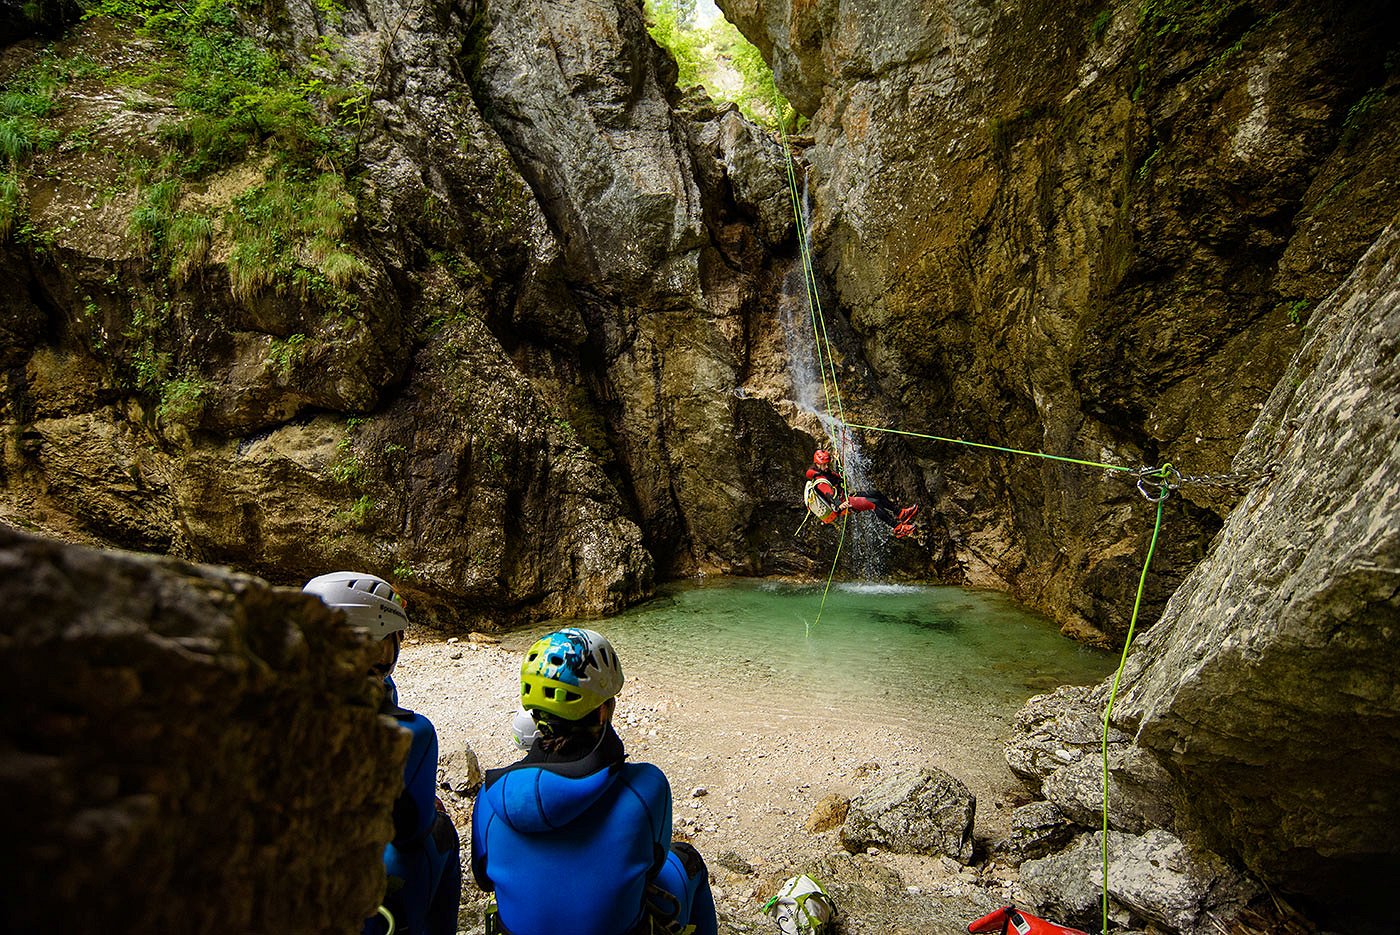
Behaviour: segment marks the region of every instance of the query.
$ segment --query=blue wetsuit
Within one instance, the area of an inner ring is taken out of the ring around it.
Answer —
[[[623,745],[609,724],[594,749],[582,758],[564,759],[532,749],[524,759],[507,768],[489,771],[473,812],[472,872],[481,889],[495,892],[500,922],[511,935],[624,935],[642,929],[648,881],[663,889],[680,925],[695,924],[697,935],[714,935],[718,923],[704,865],[691,848],[684,859],[671,849],[672,807],[669,783],[658,767],[643,763],[624,764]]]
[[[397,706],[397,690],[391,679],[386,679],[386,712],[413,736],[404,771],[404,788],[393,806],[394,837],[384,851],[384,863],[390,881],[384,905],[394,916],[397,932],[412,935],[455,935],[460,894],[460,857],[458,837],[449,817],[436,809],[437,735],[431,722],[424,716]],[[386,928],[378,915],[365,922],[364,935],[377,935]]]

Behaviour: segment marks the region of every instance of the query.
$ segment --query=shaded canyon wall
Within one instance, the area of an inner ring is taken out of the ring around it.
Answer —
[[[1326,295],[1338,285],[1400,204],[1395,157],[1397,20],[1393,7],[1371,3],[1111,3],[1069,9],[1059,4],[788,2],[721,0],[720,7],[773,61],[779,85],[812,121],[810,157],[819,258],[904,429],[1132,466],[1170,461],[1190,474],[1225,471]],[[1007,586],[1082,634],[1123,634],[1152,510],[1120,476],[916,442],[913,463],[934,494],[963,575],[976,583]],[[1239,492],[1188,486],[1168,510],[1164,548],[1149,586],[1149,619],[1201,554]]]
[[[1,862],[9,898],[3,914],[6,930],[84,933],[160,931],[255,932],[348,932],[374,911],[384,891],[383,849],[393,834],[391,816],[411,738],[392,718],[378,714],[384,687],[367,674],[376,652],[365,639],[313,597],[271,588],[258,579],[173,560],[65,545],[0,528],[0,599],[7,611],[0,639],[0,689],[8,716],[0,743],[0,786],[8,811],[9,838]]]

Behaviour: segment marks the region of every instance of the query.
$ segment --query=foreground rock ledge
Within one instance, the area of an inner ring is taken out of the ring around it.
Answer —
[[[1,872],[18,898],[6,908],[14,931],[98,932],[349,932],[376,906],[383,891],[382,848],[392,833],[390,816],[408,736],[378,714],[379,690],[368,677],[368,644],[317,601],[243,575],[168,559],[74,547],[28,536],[0,525],[0,600],[6,622],[0,636],[0,698],[8,715],[0,739],[0,797],[6,802],[9,831]]]

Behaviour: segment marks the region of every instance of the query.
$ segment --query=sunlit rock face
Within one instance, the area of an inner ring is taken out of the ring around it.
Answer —
[[[31,537],[0,526],[0,600],[6,609],[0,640],[0,689],[7,714],[0,738],[0,789],[9,810],[5,871],[15,896],[5,913],[16,931],[353,931],[376,908],[384,891],[383,848],[394,832],[391,817],[410,737],[379,711],[384,686],[367,674],[376,652],[364,638],[316,599],[250,577],[170,559],[94,550]]]
[[[183,116],[174,100],[120,86],[122,71],[159,52],[156,42],[96,24],[76,29],[54,53],[97,63],[91,74],[57,86],[57,128],[104,127],[102,146],[39,152],[21,180],[29,233],[4,242],[0,261],[21,287],[0,298],[6,438],[2,516],[57,536],[215,559],[291,583],[333,567],[368,567],[396,579],[428,622],[448,627],[497,624],[543,616],[611,613],[649,594],[658,572],[808,570],[821,552],[790,539],[802,512],[791,481],[809,445],[761,394],[741,398],[735,386],[758,370],[748,346],[767,329],[770,252],[793,232],[779,148],[732,110],[699,105],[678,111],[672,63],[650,40],[633,3],[534,3],[481,16],[457,5],[344,11],[339,15],[295,5],[246,24],[247,32],[311,78],[331,84],[349,74],[376,76],[338,199],[349,206],[340,253],[360,270],[342,292],[244,283],[231,215],[280,180],[265,149],[179,189],[178,211],[211,218],[210,241],[176,278],[129,223],[147,193],[128,178],[121,154],[154,160]],[[18,74],[41,58],[33,41],[7,50],[3,74]],[[83,177],[112,192],[101,199],[63,179]]]

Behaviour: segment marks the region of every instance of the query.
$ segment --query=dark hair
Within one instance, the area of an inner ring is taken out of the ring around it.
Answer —
[[[599,708],[579,719],[571,720],[552,713],[536,709],[530,712],[540,732],[533,746],[543,752],[556,754],[567,753],[588,753],[597,743],[608,720],[599,716]]]

